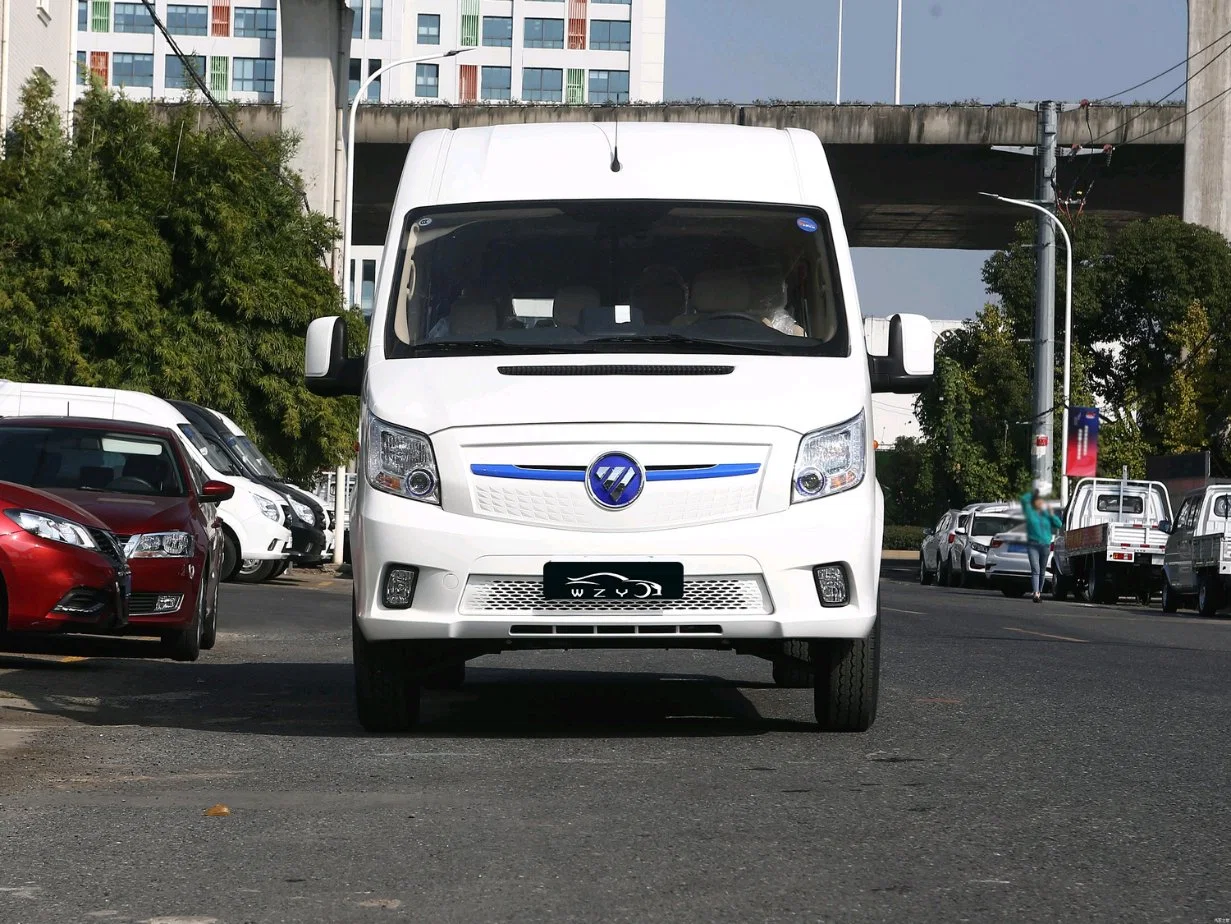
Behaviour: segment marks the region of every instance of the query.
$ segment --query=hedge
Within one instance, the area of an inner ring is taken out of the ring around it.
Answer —
[[[926,533],[926,528],[914,526],[899,526],[885,525],[882,548],[889,550],[901,550],[918,551]]]

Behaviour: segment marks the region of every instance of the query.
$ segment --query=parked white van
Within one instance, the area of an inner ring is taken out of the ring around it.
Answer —
[[[291,539],[282,500],[277,494],[243,476],[227,458],[208,444],[181,413],[165,400],[148,394],[128,390],[0,381],[0,417],[29,416],[65,416],[134,421],[162,426],[179,434],[190,461],[199,467],[204,478],[232,484],[235,495],[218,506],[226,540],[222,574],[225,580],[232,576],[241,559],[282,560],[287,559]]]
[[[421,686],[461,682],[466,658],[510,649],[560,647],[722,648],[771,658],[780,684],[814,684],[816,720],[827,730],[865,730],[876,716],[879,665],[878,593],[883,514],[869,427],[873,391],[917,392],[933,371],[933,336],[926,318],[895,316],[888,357],[867,356],[849,249],[827,160],[816,136],[804,131],[699,125],[575,124],[508,126],[422,133],[409,150],[393,213],[365,359],[349,359],[341,318],[320,318],[309,327],[304,378],[317,393],[362,395],[359,485],[351,523],[355,586],[354,656],[359,718],[368,730],[403,730],[417,721]]]

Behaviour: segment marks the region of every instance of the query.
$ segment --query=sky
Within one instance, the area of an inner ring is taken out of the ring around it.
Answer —
[[[902,102],[906,104],[976,100],[983,102],[1098,99],[1117,92],[1178,63],[1187,56],[1187,0],[903,0]],[[837,0],[668,0],[665,98],[723,100],[739,103],[776,99],[833,102],[835,88]],[[854,250],[856,279],[864,315],[882,316],[905,310],[938,319],[971,317],[987,300],[980,273],[986,252],[863,248]],[[896,0],[844,0],[842,101],[893,102]],[[1166,97],[1185,78],[1182,69],[1123,98],[1123,102]]]

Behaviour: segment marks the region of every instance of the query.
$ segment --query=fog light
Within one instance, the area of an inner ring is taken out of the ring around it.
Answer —
[[[843,606],[849,603],[849,590],[845,566],[838,564],[829,564],[814,567],[814,575],[821,604],[827,607]]]
[[[174,612],[180,608],[182,598],[182,594],[164,594],[158,596],[155,605],[155,613],[161,613]]]
[[[413,600],[417,576],[417,568],[404,565],[391,565],[386,568],[382,591],[382,605],[387,609],[409,609]]]

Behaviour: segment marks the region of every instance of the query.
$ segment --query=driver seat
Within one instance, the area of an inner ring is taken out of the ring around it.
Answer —
[[[733,313],[745,313],[749,311],[751,296],[749,281],[743,272],[726,269],[712,269],[700,272],[695,278],[692,289],[691,305],[696,315],[709,315]]]

